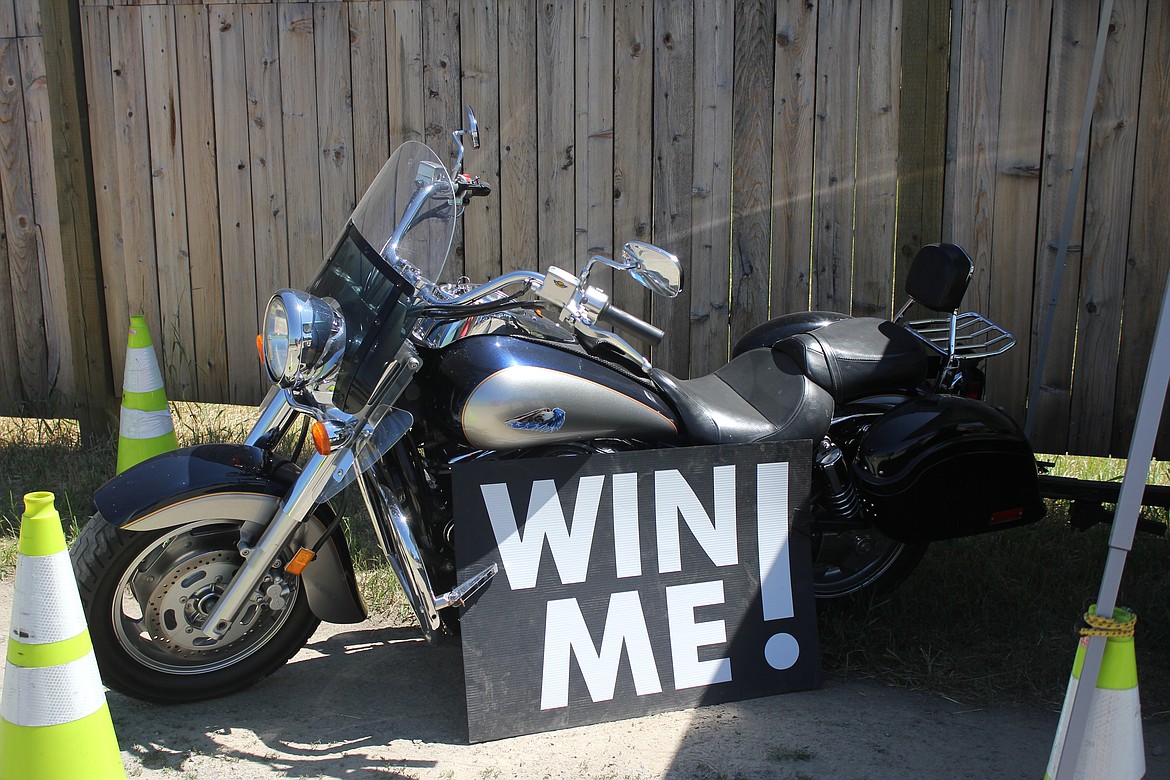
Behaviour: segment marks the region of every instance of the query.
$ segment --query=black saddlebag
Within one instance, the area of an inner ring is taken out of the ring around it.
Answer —
[[[1038,493],[1038,478],[1034,452],[1017,424],[1005,415],[980,401],[954,396],[934,396],[910,400],[894,408],[869,426],[852,467],[867,516],[882,533],[901,542],[924,542],[971,535],[1027,524],[1043,517],[1046,508]]]

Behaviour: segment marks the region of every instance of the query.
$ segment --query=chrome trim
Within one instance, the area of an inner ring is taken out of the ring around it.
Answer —
[[[464,606],[468,597],[486,585],[498,572],[498,565],[494,562],[489,565],[447,593],[433,597],[436,608],[459,607]]]
[[[962,314],[953,314],[946,318],[918,320],[904,323],[908,330],[934,351],[950,360],[959,359],[982,359],[999,355],[1014,347],[1016,343],[1014,336],[978,313],[967,312]]]
[[[360,476],[357,482],[368,512],[375,521],[374,525],[381,545],[414,611],[424,633],[431,639],[442,625],[432,595],[432,589],[419,548],[409,527],[405,513],[388,489],[371,474],[367,473]]]
[[[261,412],[259,417],[246,438],[244,443],[250,446],[256,446],[260,440],[280,430],[290,420],[294,413],[294,409],[290,403],[288,393],[284,389],[274,385],[269,390],[260,406]]]
[[[271,379],[285,387],[301,387],[328,375],[338,364],[344,353],[346,338],[344,318],[335,302],[313,296],[300,290],[284,289],[272,296],[264,315],[263,349],[266,369]],[[268,358],[268,344],[273,335],[269,331],[270,310],[278,301],[284,309],[288,343],[285,366],[273,366]]]
[[[474,575],[445,594],[435,595],[419,546],[410,527],[410,520],[389,489],[376,478],[373,472],[367,472],[358,479],[358,485],[368,512],[375,519],[374,526],[381,545],[412,607],[424,633],[430,641],[441,628],[440,609],[462,606],[470,595],[485,585],[498,571],[494,563]]]
[[[428,303],[440,305],[461,305],[476,301],[490,294],[513,284],[521,283],[525,286],[520,295],[529,290],[539,289],[545,278],[543,274],[530,271],[515,271],[503,275],[487,282],[461,295],[451,297],[447,297],[438,285],[429,285],[419,291],[420,296]]]

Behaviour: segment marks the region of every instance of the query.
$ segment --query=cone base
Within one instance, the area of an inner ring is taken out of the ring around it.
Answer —
[[[35,727],[17,726],[0,718],[0,780],[73,780],[80,777],[89,780],[125,780],[126,775],[108,707],[104,704],[99,710],[86,717],[60,725]]]

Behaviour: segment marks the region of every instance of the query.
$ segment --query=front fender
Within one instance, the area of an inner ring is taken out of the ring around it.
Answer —
[[[208,518],[220,518],[266,526],[276,514],[298,471],[289,463],[276,467],[259,448],[234,444],[217,444],[188,447],[156,456],[131,468],[99,487],[93,500],[104,519],[122,529],[136,532],[161,530]],[[318,552],[316,559],[301,574],[311,612],[324,621],[338,623],[356,623],[368,615],[357,587],[352,560],[344,534],[339,526]],[[312,515],[298,528],[296,541],[303,546],[312,546],[327,529],[320,519]]]
[[[249,497],[282,496],[288,491],[288,482],[278,482],[261,449],[245,445],[213,444],[188,447],[161,454],[140,463],[105,483],[95,492],[94,501],[104,518],[120,528],[139,531],[166,528],[179,524],[174,511],[182,503],[214,493],[239,495],[246,504]]]

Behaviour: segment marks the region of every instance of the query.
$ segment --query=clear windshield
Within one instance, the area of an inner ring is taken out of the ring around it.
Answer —
[[[407,142],[393,154],[364,195],[308,292],[316,297],[331,300],[343,314],[347,342],[333,390],[334,403],[347,412],[354,413],[368,404],[386,369],[414,325],[411,307],[419,289],[440,280],[453,237],[457,214],[455,194],[450,175],[433,151],[420,142]]]
[[[418,287],[440,281],[455,230],[457,211],[453,184],[445,165],[429,147],[417,141],[409,141],[401,146],[388,160],[355,209],[350,220],[366,241],[396,270]]]

